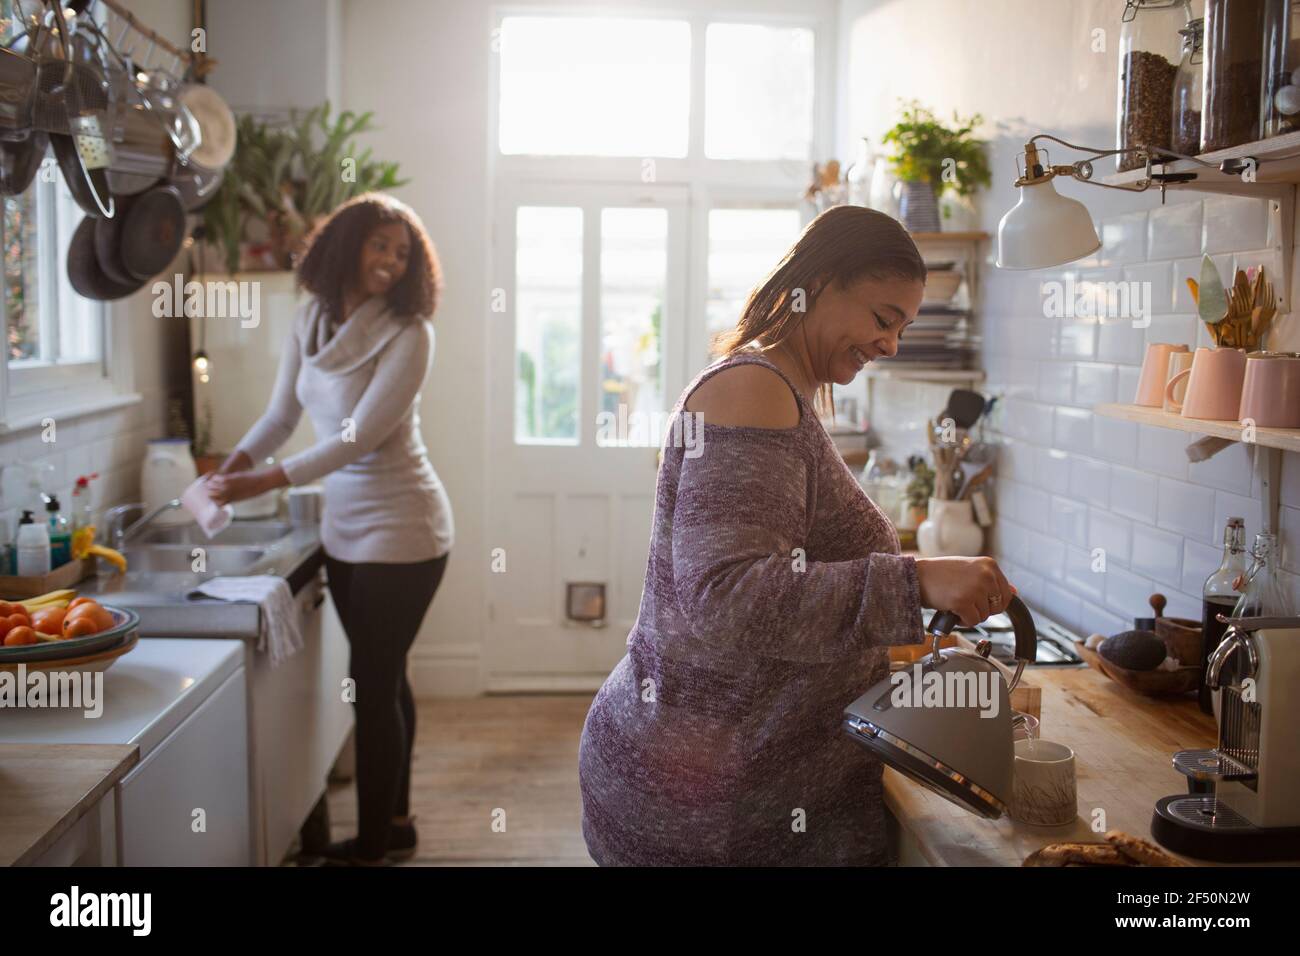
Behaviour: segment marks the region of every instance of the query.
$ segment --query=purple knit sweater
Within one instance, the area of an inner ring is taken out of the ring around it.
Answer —
[[[863,492],[810,407],[792,384],[801,420],[790,430],[704,425],[702,453],[692,458],[668,441],[658,477],[651,542],[641,606],[623,658],[599,690],[586,720],[579,751],[584,836],[592,858],[601,865],[739,865],[874,864],[888,862],[879,764],[840,732],[842,709],[887,673],[887,645],[919,642],[922,632],[915,560],[901,556],[893,525]],[[743,353],[711,365],[686,389],[673,412],[680,414],[689,395],[714,373],[736,364],[757,363],[780,372],[757,354]]]

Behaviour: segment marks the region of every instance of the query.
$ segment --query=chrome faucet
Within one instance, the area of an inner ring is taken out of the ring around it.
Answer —
[[[119,526],[122,515],[135,510],[143,510],[143,504],[135,503],[118,506],[105,513],[106,528],[116,549],[121,550],[138,534],[163,513],[181,507],[180,499],[172,499],[149,512],[123,530]]]

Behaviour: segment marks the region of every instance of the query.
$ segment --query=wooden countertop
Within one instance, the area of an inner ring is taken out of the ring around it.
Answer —
[[[1005,816],[998,820],[986,820],[966,811],[886,767],[884,774],[885,803],[929,864],[963,866],[1020,865],[1028,854],[1048,844],[1065,841],[1098,842],[1106,829],[1117,829],[1151,840],[1150,821],[1157,798],[1187,791],[1186,779],[1171,766],[1171,756],[1178,749],[1213,747],[1218,742],[1213,716],[1201,713],[1195,699],[1162,700],[1144,697],[1128,690],[1088,667],[1035,667],[1025,673],[1042,689],[1040,738],[1065,744],[1075,750],[1079,815],[1072,826],[1045,828],[1018,823]],[[1090,826],[1095,810],[1105,811],[1104,825],[1096,832]]]
[[[27,865],[40,857],[139,762],[139,750],[135,745],[101,744],[0,744],[0,866]]]

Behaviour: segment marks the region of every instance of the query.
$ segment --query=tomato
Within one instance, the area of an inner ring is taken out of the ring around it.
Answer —
[[[97,603],[88,603],[72,609],[66,614],[63,623],[64,636],[66,637],[68,628],[73,621],[86,620],[92,622],[94,629],[93,633],[109,629],[113,626],[114,619],[110,613]]]
[[[63,629],[62,638],[66,640],[79,637],[88,636],[97,633],[99,629],[91,619],[84,617],[80,617],[65,622]]]
[[[24,625],[16,627],[9,631],[4,640],[4,646],[17,646],[34,644],[38,643],[39,639],[35,631],[30,627]]]
[[[33,616],[31,625],[36,632],[53,635],[60,635],[66,613],[64,609],[57,608],[39,611]]]

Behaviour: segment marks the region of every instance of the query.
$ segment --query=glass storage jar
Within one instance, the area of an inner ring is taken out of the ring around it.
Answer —
[[[1264,14],[1268,0],[1207,0],[1204,33],[1204,68],[1201,152],[1211,152],[1258,140],[1260,136],[1261,99],[1260,94],[1263,74]]]
[[[1117,117],[1117,148],[1122,150],[1143,147],[1150,150],[1169,150],[1171,146],[1171,107],[1175,77],[1180,56],[1180,32],[1192,18],[1188,0],[1126,0],[1120,36]],[[1122,153],[1117,156],[1118,171],[1141,168],[1146,161],[1135,153]]]
[[[1263,82],[1261,93],[1261,138],[1268,138],[1300,130],[1300,4],[1290,0],[1267,0],[1264,13]]]
[[[1181,56],[1174,82],[1171,121],[1171,150],[1184,155],[1195,155],[1200,151],[1203,59],[1203,38],[1204,18],[1193,18],[1180,33],[1183,38]]]

